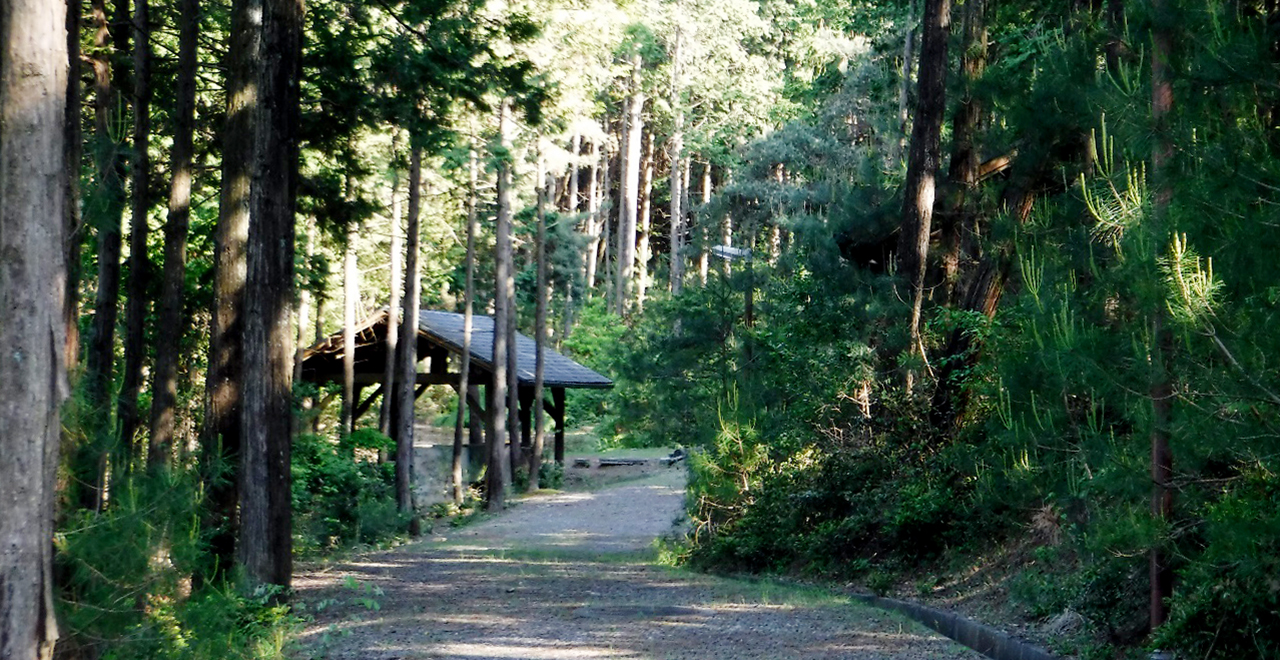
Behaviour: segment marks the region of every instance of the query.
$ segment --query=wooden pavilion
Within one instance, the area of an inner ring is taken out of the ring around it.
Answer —
[[[464,335],[464,316],[457,313],[428,310],[419,313],[416,352],[419,368],[416,374],[415,401],[430,385],[448,385],[460,389],[460,366]],[[358,420],[384,392],[387,345],[388,311],[384,308],[368,319],[355,332],[354,372],[356,392],[353,416]],[[493,318],[482,315],[473,315],[468,392],[466,398],[471,415],[470,443],[479,445],[497,420],[492,419]],[[555,423],[554,456],[557,463],[564,462],[564,438],[565,390],[571,388],[612,388],[611,380],[544,345],[544,390],[550,392],[550,400],[544,400],[544,408]],[[301,380],[317,383],[343,382],[343,337],[340,331],[304,350],[301,368]],[[533,339],[517,332],[515,342],[522,445],[530,446],[534,398],[536,345]],[[363,391],[373,386],[377,388],[365,397]]]

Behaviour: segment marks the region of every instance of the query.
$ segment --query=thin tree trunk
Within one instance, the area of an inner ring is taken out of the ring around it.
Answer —
[[[952,151],[947,180],[952,193],[939,215],[943,245],[942,256],[942,276],[944,300],[950,307],[957,303],[957,286],[966,237],[974,233],[971,196],[978,183],[980,160],[976,139],[983,111],[982,102],[974,96],[974,87],[985,71],[987,32],[985,18],[985,0],[966,0],[963,9],[963,37],[961,47],[961,68],[964,82],[963,93],[952,122]]]
[[[935,192],[935,178],[939,169],[941,129],[945,112],[945,91],[947,68],[947,43],[950,26],[950,0],[925,0],[919,79],[918,103],[913,127],[907,175],[903,220],[897,254],[898,270],[908,281],[911,304],[908,351],[921,359],[925,359],[920,329]],[[907,392],[912,390],[916,375],[913,366],[905,369],[904,382]]]
[[[410,146],[409,199],[407,213],[405,272],[403,295],[403,315],[398,346],[401,362],[396,392],[398,398],[395,407],[398,418],[395,425],[396,464],[395,469],[397,506],[401,514],[410,517],[410,532],[415,535],[418,531],[413,489],[413,450],[415,438],[415,390],[418,358],[417,338],[420,298],[419,257],[422,174],[421,169],[421,149],[415,136],[410,134]]]
[[[721,230],[720,243],[727,247],[732,247],[734,238],[735,228],[733,218],[727,211],[721,219],[720,230]],[[725,167],[723,171],[723,178],[722,185],[728,186],[731,181],[732,171],[730,167]],[[727,277],[731,271],[732,261],[726,258],[721,260],[723,274]]]
[[[240,531],[238,555],[249,590],[269,583],[288,589],[292,574],[290,449],[292,438],[292,305],[296,191],[298,160],[299,79],[304,10],[300,0],[263,0],[261,49],[257,54],[257,134],[255,139],[250,232],[247,247],[247,277],[245,290],[244,377],[240,495]]]
[[[615,251],[612,236],[616,223],[610,223],[610,212],[614,205],[611,201],[609,207],[604,205],[603,200],[610,197],[611,192],[610,177],[614,170],[612,166],[612,158],[606,155],[602,175],[602,189],[601,193],[602,205],[600,216],[601,232],[602,236],[599,245],[599,250],[597,270],[597,279],[605,282],[605,293],[606,309],[612,310],[613,292],[617,289],[610,273],[611,257]],[[622,160],[621,153],[617,159]]]
[[[908,0],[908,13],[903,41],[902,64],[900,75],[898,97],[898,138],[892,160],[895,164],[899,162],[906,147],[907,131],[909,120],[909,101],[911,85],[911,76],[914,60],[915,9],[917,0]]]
[[[591,178],[588,185],[588,246],[586,254],[586,289],[589,297],[594,291],[597,275],[598,255],[600,248],[602,225],[600,211],[600,186],[599,177],[601,173],[601,154],[598,139],[593,138],[591,148],[591,163],[590,174]]]
[[[495,273],[492,363],[493,367],[488,399],[489,427],[488,438],[489,452],[486,476],[486,509],[499,510],[505,507],[505,490],[510,478],[510,467],[507,454],[507,365],[508,337],[505,331],[510,313],[507,291],[514,285],[511,270],[511,164],[505,160],[509,152],[508,125],[511,121],[510,100],[503,99],[500,110],[499,127],[503,160],[499,167],[497,187],[498,203],[495,234]]]
[[[80,205],[81,199],[80,176],[83,142],[81,119],[82,92],[81,87],[81,29],[83,9],[82,0],[66,0],[66,35],[68,70],[64,123],[65,141],[66,190],[64,203],[66,218],[66,261],[67,273],[64,306],[64,323],[66,334],[64,363],[68,372],[74,373],[79,365],[80,335],[79,331],[80,303],[79,283],[82,274],[81,255],[84,239]]]
[[[203,435],[204,475],[209,500],[206,527],[211,530],[210,548],[214,561],[214,579],[226,574],[232,566],[239,529],[239,501],[243,364],[244,297],[247,274],[246,251],[251,211],[250,204],[258,96],[249,92],[256,88],[255,59],[260,47],[262,0],[235,0],[232,5],[230,39],[227,58],[227,111],[223,132],[223,151],[218,223],[215,230],[214,299],[211,321]]]
[[[642,311],[651,278],[649,271],[651,244],[650,237],[652,221],[652,192],[654,161],[654,137],[650,131],[645,137],[644,156],[641,177],[641,204],[639,214],[638,242],[635,274],[636,306],[637,311]]]
[[[477,204],[479,163],[473,137],[469,153],[468,172],[467,223],[467,242],[465,268],[463,340],[460,371],[458,414],[454,432],[452,452],[452,477],[453,497],[456,504],[461,505],[464,499],[463,469],[462,460],[464,416],[467,410],[471,384],[470,379],[474,291],[475,251],[478,213]]]
[[[638,52],[632,56],[631,93],[626,116],[623,120],[626,127],[622,179],[621,204],[619,217],[615,313],[626,316],[629,310],[635,286],[633,280],[636,257],[637,217],[639,209],[639,197],[643,124],[643,108],[646,98],[641,86],[642,58]]]
[[[173,446],[178,383],[177,372],[180,341],[186,329],[183,316],[183,296],[185,289],[186,253],[190,212],[197,57],[200,0],[182,0],[180,10],[179,56],[174,140],[170,166],[172,172],[167,221],[165,229],[164,268],[160,314],[157,324],[156,369],[154,380],[148,465],[163,466]]]
[[[708,228],[710,224],[710,215],[707,209],[711,199],[712,191],[712,171],[710,162],[704,163],[702,182],[701,199],[703,220],[700,222],[701,244],[699,255],[699,270],[700,282],[704,287],[707,283],[709,272],[709,258],[708,245],[710,238]]]
[[[510,483],[514,485],[516,476],[524,467],[522,452],[522,442],[524,438],[520,421],[520,410],[518,356],[516,338],[518,310],[514,280],[516,272],[514,261],[514,240],[508,240],[508,269],[509,283],[505,289],[507,315],[506,322],[502,327],[505,333],[507,350],[505,354],[507,387],[507,425],[509,441]],[[508,218],[513,218],[514,210],[514,164],[508,164],[506,169],[507,181],[506,191],[508,198],[506,203]],[[501,123],[503,144],[513,143],[514,120]],[[509,233],[515,232],[509,219]]]
[[[358,228],[355,222],[350,222],[346,229],[346,239],[344,245],[343,281],[344,307],[342,335],[343,341],[343,384],[340,433],[344,436],[349,436],[354,430],[354,410],[357,403],[355,399],[354,365],[356,308],[359,292],[357,264],[355,246],[358,235]],[[348,194],[350,187],[350,180],[348,175]]]
[[[63,0],[6,0],[0,7],[0,255],[0,308],[6,313],[0,329],[0,413],[0,539],[0,658],[19,660],[50,660],[58,634],[54,609],[52,568],[55,486],[60,430],[59,406],[67,391],[64,361],[65,325],[62,318],[66,281],[65,208],[68,176],[66,134],[68,55],[65,31],[67,6]]]
[[[109,60],[111,36],[109,32],[105,0],[91,0],[91,10],[94,27],[94,49],[90,56],[94,74],[95,118],[94,156],[97,179],[95,183],[93,223],[98,232],[98,268],[93,321],[86,357],[85,392],[92,427],[87,445],[81,447],[73,461],[73,477],[79,488],[79,503],[82,508],[96,511],[101,509],[103,502],[106,454],[112,429],[109,410],[115,355],[115,333],[119,302],[122,215],[125,204],[123,150],[111,135],[112,114],[119,104],[112,76],[113,71]]]
[[[379,429],[381,433],[388,436],[392,434],[394,394],[397,390],[397,364],[396,360],[398,341],[402,278],[402,244],[401,235],[403,231],[399,193],[400,173],[399,168],[393,165],[392,174],[390,233],[390,260],[388,318],[385,340],[386,358],[384,372],[382,401],[380,406]],[[399,131],[393,133],[393,154],[398,153],[399,145]]]
[[[311,313],[312,293],[310,287],[304,285],[300,287],[296,324],[296,337],[293,378],[295,382],[300,382],[302,378],[302,370],[304,353],[309,344],[308,333]],[[308,218],[304,220],[305,236],[303,243],[304,254],[301,263],[309,263],[314,253],[314,247],[316,228],[316,222],[314,218]],[[307,402],[308,407],[315,402],[313,398]]]
[[[677,23],[671,63],[671,104],[673,111],[673,128],[669,146],[670,192],[670,263],[669,272],[670,290],[673,296],[682,293],[684,273],[683,244],[684,228],[684,205],[687,200],[680,165],[684,158],[684,111],[682,93],[682,29]]]
[[[529,461],[529,490],[537,490],[540,486],[540,470],[545,440],[545,417],[543,407],[543,391],[544,385],[548,295],[546,243],[546,226],[545,199],[547,195],[547,178],[539,179],[537,218],[538,222],[537,237],[537,277],[535,327],[535,375],[533,405],[534,423],[534,432]]]
[[[570,214],[575,214],[579,207],[579,161],[581,148],[579,132],[575,131],[570,140],[570,154],[569,169],[567,186],[568,190],[568,200],[565,211]]]
[[[149,149],[151,128],[150,114],[151,92],[151,52],[149,22],[149,0],[136,0],[133,20],[134,38],[134,136],[131,183],[132,191],[132,214],[130,232],[130,248],[124,345],[124,367],[121,392],[118,404],[118,422],[123,462],[113,467],[113,472],[128,471],[134,459],[137,431],[141,423],[138,400],[143,382],[142,368],[146,354],[145,329],[150,298],[147,290],[152,278],[152,266],[148,249],[149,226],[147,217],[151,202]]]
[[[1166,522],[1172,517],[1174,493],[1171,483],[1173,475],[1173,460],[1170,446],[1172,407],[1174,386],[1171,368],[1175,355],[1173,334],[1166,321],[1166,309],[1163,303],[1157,303],[1151,312],[1152,337],[1156,340],[1151,361],[1153,370],[1149,396],[1152,404],[1151,439],[1152,516],[1158,521]],[[1173,190],[1170,177],[1170,161],[1174,153],[1168,117],[1173,108],[1173,91],[1169,68],[1173,42],[1168,25],[1168,0],[1152,0],[1152,10],[1154,15],[1153,54],[1151,67],[1152,89],[1152,120],[1155,138],[1152,157],[1153,203],[1153,231],[1156,245],[1165,246],[1168,241],[1168,219]],[[1168,617],[1168,602],[1173,593],[1173,573],[1162,545],[1164,540],[1157,540],[1150,553],[1150,626],[1153,631],[1163,625]]]

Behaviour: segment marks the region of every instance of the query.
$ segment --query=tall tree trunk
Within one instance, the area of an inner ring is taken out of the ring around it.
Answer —
[[[546,243],[546,221],[545,206],[547,194],[547,180],[545,176],[539,180],[538,188],[537,229],[537,278],[535,324],[535,375],[533,405],[534,423],[534,434],[529,460],[529,487],[531,491],[539,488],[540,484],[539,476],[545,440],[545,417],[543,407],[543,394],[545,370],[545,350],[546,346],[548,293]]]
[[[293,378],[295,382],[301,381],[304,352],[309,345],[309,333],[311,322],[312,291],[310,287],[304,284],[299,287],[297,314],[296,319],[296,335]],[[314,218],[309,217],[304,219],[303,255],[299,262],[309,264],[314,253],[316,222]],[[306,403],[310,407],[311,401]]]
[[[502,151],[497,184],[497,211],[495,235],[495,273],[492,363],[492,379],[488,387],[489,430],[488,435],[489,454],[486,475],[486,509],[499,510],[505,507],[505,489],[510,480],[510,469],[507,452],[507,366],[508,338],[506,331],[510,311],[508,293],[514,283],[511,271],[511,165],[506,159],[509,153],[508,125],[511,121],[510,100],[503,99],[500,110],[499,129]]]
[[[344,246],[343,279],[344,308],[342,333],[343,343],[343,386],[340,425],[340,434],[348,437],[354,430],[354,411],[357,404],[356,398],[354,366],[356,307],[359,292],[357,263],[355,247],[358,234],[358,225],[352,221],[347,225]],[[348,196],[350,189],[350,179],[348,174]]]
[[[1164,247],[1168,242],[1169,209],[1173,191],[1170,175],[1173,148],[1168,115],[1173,111],[1173,91],[1169,66],[1174,41],[1169,26],[1168,0],[1151,0],[1154,22],[1152,68],[1152,117],[1154,140],[1152,159],[1154,244]],[[1173,461],[1170,445],[1172,408],[1174,386],[1171,368],[1175,355],[1173,334],[1167,323],[1165,305],[1161,301],[1151,311],[1152,336],[1155,340],[1151,361],[1153,370],[1149,396],[1152,404],[1151,441],[1152,515],[1157,521],[1166,522],[1172,517],[1174,494],[1172,487]],[[1168,602],[1173,592],[1173,572],[1169,565],[1163,540],[1158,540],[1150,552],[1150,626],[1153,631],[1163,625],[1168,617]]]
[[[623,120],[626,128],[624,149],[623,170],[621,178],[621,202],[619,218],[615,312],[620,315],[626,315],[629,310],[634,290],[634,267],[636,259],[637,217],[639,209],[639,197],[643,124],[643,108],[646,98],[641,85],[642,58],[638,52],[632,56],[631,93],[628,104],[627,115]]]
[[[398,390],[397,379],[398,369],[396,359],[398,342],[402,279],[402,243],[401,236],[403,231],[399,193],[400,172],[397,166],[393,166],[392,175],[390,233],[390,260],[388,318],[385,341],[386,351],[386,361],[384,370],[382,402],[380,406],[379,429],[381,433],[388,436],[392,436],[394,393]],[[399,131],[393,133],[393,154],[398,153],[399,145]]]
[[[594,290],[597,276],[598,255],[600,248],[602,225],[600,211],[600,194],[601,154],[598,138],[592,138],[591,155],[590,180],[588,184],[588,245],[586,255],[586,289],[589,297]]]
[[[180,26],[175,130],[170,167],[172,172],[167,221],[165,229],[164,268],[160,313],[157,325],[156,368],[154,380],[148,465],[161,466],[173,445],[178,384],[177,373],[180,342],[186,328],[183,316],[183,295],[185,290],[186,254],[190,212],[198,36],[200,0],[182,0],[180,8]]]
[[[638,245],[637,249],[635,283],[637,311],[642,311],[651,278],[649,267],[651,247],[650,237],[652,221],[652,192],[654,161],[654,142],[652,132],[647,132],[644,142],[644,156],[641,175],[641,203],[639,213]]]
[[[465,267],[463,339],[460,370],[458,413],[454,433],[452,452],[452,485],[454,502],[459,505],[463,504],[464,494],[462,455],[464,416],[467,411],[471,385],[470,378],[473,315],[475,257],[475,242],[478,214],[477,204],[479,163],[473,137],[469,152],[468,169],[467,226]]]
[[[66,282],[64,206],[67,192],[66,131],[68,59],[65,0],[6,0],[0,7],[0,255],[0,309],[5,313],[0,333],[0,465],[0,544],[0,658],[19,660],[50,660],[58,634],[54,609],[52,564],[55,481],[61,425],[58,410],[67,390],[63,353],[65,346],[65,324],[62,317]]]
[[[974,235],[972,203],[972,193],[978,184],[980,159],[979,149],[976,143],[978,130],[984,110],[980,99],[976,98],[974,90],[985,69],[987,54],[987,31],[985,17],[985,0],[967,0],[963,6],[963,36],[961,44],[961,68],[963,79],[963,94],[952,121],[952,151],[948,174],[949,196],[939,213],[943,245],[942,258],[942,275],[944,299],[948,307],[957,304],[959,270],[964,253],[966,237]]]
[[[979,147],[976,143],[983,110],[981,101],[974,96],[975,85],[984,73],[987,55],[987,32],[985,18],[985,0],[967,0],[963,6],[963,34],[961,49],[961,69],[963,77],[963,94],[952,122],[952,150],[947,179],[947,194],[941,202],[938,213],[942,237],[942,283],[944,303],[949,307],[981,312],[987,303],[986,296],[972,297],[970,290],[976,285],[984,289],[998,283],[989,278],[999,276],[999,267],[990,256],[982,256],[975,237],[980,233],[978,213],[973,207],[980,171]],[[979,352],[974,350],[976,338],[973,333],[957,329],[950,334],[942,350],[943,359],[936,373],[937,386],[933,393],[930,414],[935,429],[945,434],[954,432],[965,411],[967,395],[960,377],[977,363]],[[978,308],[969,307],[965,304],[977,304]]]
[[[80,338],[79,327],[80,310],[79,285],[82,272],[81,255],[84,239],[80,204],[81,200],[80,173],[83,143],[81,116],[82,93],[81,84],[81,29],[83,9],[83,0],[66,0],[66,37],[68,66],[65,117],[64,115],[66,183],[64,206],[65,215],[66,259],[67,274],[64,307],[64,324],[66,332],[64,363],[68,372],[75,373],[79,363]]]
[[[911,77],[914,59],[915,12],[917,0],[908,0],[908,12],[903,40],[902,64],[900,73],[898,97],[898,138],[892,160],[895,164],[899,162],[906,145],[907,133],[907,128],[909,121],[909,101],[911,85]]]
[[[420,298],[419,263],[420,219],[422,178],[421,169],[421,149],[416,136],[410,134],[409,199],[407,213],[405,273],[403,292],[403,314],[398,345],[400,356],[400,373],[397,379],[397,401],[395,407],[398,418],[395,425],[396,464],[395,469],[397,506],[401,514],[410,517],[410,533],[417,533],[417,521],[413,493],[414,403],[418,357],[417,339]]]
[[[720,243],[727,247],[732,247],[735,230],[733,218],[731,214],[727,211],[721,219],[720,230],[721,230]],[[731,183],[732,175],[732,169],[726,166],[723,171],[723,178],[722,185],[727,187]],[[721,260],[724,275],[727,277],[731,271],[732,260],[726,258]]]
[[[256,89],[255,58],[260,48],[262,0],[234,0],[232,5],[230,39],[226,63],[227,111],[223,131],[223,152],[218,222],[215,230],[214,296],[210,333],[203,438],[204,474],[210,507],[205,523],[212,532],[210,546],[215,568],[211,578],[220,578],[232,567],[239,530],[239,502],[243,360],[244,301],[247,272],[246,249],[251,214],[250,201],[258,96],[251,92]]]
[[[684,117],[682,75],[682,28],[677,24],[671,62],[671,103],[673,114],[673,127],[669,145],[670,195],[670,265],[669,270],[670,290],[673,295],[678,295],[682,292],[684,273],[683,242],[684,232],[684,207],[687,197],[680,165],[684,158]]]
[[[507,316],[503,326],[506,338],[506,351],[505,355],[507,388],[507,425],[509,441],[510,483],[514,484],[516,475],[523,469],[522,446],[523,435],[520,420],[520,410],[518,356],[516,340],[518,309],[514,280],[516,272],[514,261],[514,239],[508,240],[508,269],[509,283],[505,288]],[[506,205],[508,218],[509,235],[514,233],[513,221],[514,211],[514,164],[506,164],[506,186],[507,200],[498,202]],[[500,124],[503,144],[508,145],[513,143],[514,121],[510,120]]]
[[[935,181],[940,162],[940,138],[945,109],[945,91],[947,68],[947,43],[950,27],[950,0],[925,0],[916,115],[913,127],[908,166],[903,219],[897,254],[898,270],[909,284],[911,311],[909,330],[910,353],[925,360],[920,328],[935,191]],[[911,392],[915,379],[915,369],[909,366],[905,372],[905,388]]]
[[[579,181],[581,141],[580,134],[575,130],[570,140],[570,156],[567,186],[568,190],[568,198],[566,208],[567,213],[572,214],[577,213],[579,206]]]
[[[699,275],[701,285],[706,286],[709,273],[709,257],[708,246],[710,239],[709,230],[710,220],[709,211],[705,209],[710,203],[712,192],[712,171],[710,161],[704,164],[702,181],[701,198],[701,203],[703,207],[703,218],[700,223],[701,245],[699,253]]]
[[[143,381],[142,370],[146,354],[145,328],[150,298],[147,289],[152,277],[148,245],[149,224],[147,218],[151,200],[149,150],[151,127],[150,115],[151,91],[151,50],[149,24],[149,0],[135,0],[135,12],[133,18],[134,40],[134,139],[131,171],[132,209],[124,346],[124,367],[118,413],[122,461],[113,467],[113,472],[128,471],[134,459],[137,432],[141,422],[138,401]]]
[[[613,280],[610,271],[611,257],[616,247],[612,241],[612,233],[616,232],[615,223],[610,222],[611,212],[616,203],[612,201],[606,206],[603,200],[611,198],[611,176],[621,168],[613,168],[613,159],[608,154],[604,158],[601,176],[601,210],[600,214],[601,240],[599,244],[599,251],[597,269],[597,279],[605,283],[604,295],[606,303],[606,309],[612,310],[612,306],[616,284]],[[620,152],[618,160],[623,160]]]
[[[244,377],[240,495],[240,531],[238,555],[249,589],[268,583],[289,588],[292,573],[290,448],[292,439],[292,368],[293,346],[291,330],[298,152],[299,80],[304,9],[301,0],[263,0],[261,49],[257,54],[257,134],[255,139],[250,232],[247,247],[247,277],[245,290]]]
[[[94,28],[94,46],[90,59],[94,72],[95,119],[94,155],[96,176],[95,188],[92,192],[92,223],[98,230],[98,268],[93,320],[86,356],[85,395],[92,427],[87,444],[79,449],[73,463],[73,477],[79,489],[78,505],[89,510],[101,510],[104,487],[106,454],[112,430],[109,411],[115,354],[115,334],[119,302],[122,216],[125,202],[123,150],[110,133],[114,110],[119,107],[118,93],[114,87],[110,57],[110,35],[105,0],[91,0],[91,11]]]

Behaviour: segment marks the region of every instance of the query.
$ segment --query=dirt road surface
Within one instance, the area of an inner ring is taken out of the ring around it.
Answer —
[[[652,564],[654,539],[671,531],[682,512],[684,471],[677,468],[597,491],[557,493],[526,498],[505,513],[461,529],[447,529],[416,543],[298,574],[293,583],[313,620],[299,636],[297,657],[341,660],[496,659],[727,659],[975,660],[981,657],[906,620],[817,591],[718,578]]]

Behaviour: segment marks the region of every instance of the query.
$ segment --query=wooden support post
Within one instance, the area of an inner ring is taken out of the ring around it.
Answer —
[[[487,447],[495,438],[494,392],[494,385],[491,383],[484,386],[484,400],[485,402],[483,414],[485,437],[485,443]]]
[[[353,415],[353,425],[363,414],[369,410],[374,400],[383,394],[385,388],[383,384],[379,384],[376,390],[372,393],[361,403],[356,408]]]
[[[554,460],[559,466],[564,466],[565,444],[565,387],[560,387],[551,387],[552,397],[552,406],[551,415],[555,423],[554,448]]]
[[[532,418],[534,398],[534,393],[532,387],[521,387],[519,390],[520,420],[521,434],[520,432],[521,444],[524,447],[531,447]]]
[[[480,400],[478,392],[478,386],[473,385],[468,388],[467,400],[470,412],[468,420],[469,424],[469,443],[472,445],[481,445],[485,442],[482,420],[486,419],[486,412]]]
[[[444,374],[448,373],[448,357],[449,353],[446,349],[438,347],[433,347],[430,354],[430,358],[429,373],[434,374]]]

